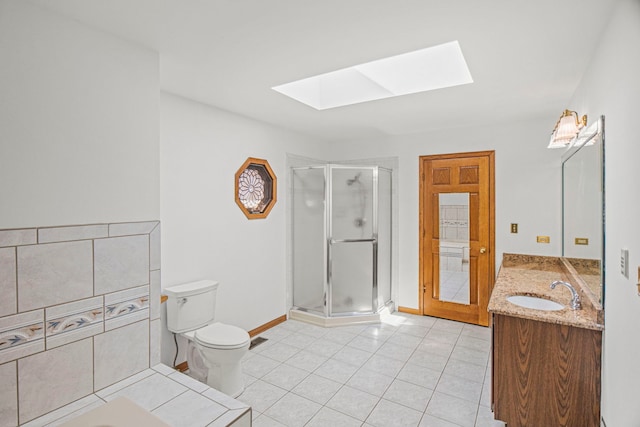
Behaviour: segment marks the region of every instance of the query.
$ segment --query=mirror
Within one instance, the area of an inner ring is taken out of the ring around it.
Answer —
[[[440,266],[439,276],[440,280],[439,287],[440,300],[470,305],[469,252],[470,245],[469,238],[469,193],[439,193],[440,238],[439,242]]]
[[[562,254],[575,269],[594,294],[595,298],[603,307],[604,283],[603,259],[604,255],[604,116],[601,116],[597,121],[582,131],[574,144],[562,157],[563,207],[563,237]]]

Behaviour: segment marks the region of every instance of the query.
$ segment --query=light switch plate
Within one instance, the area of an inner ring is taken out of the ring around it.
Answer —
[[[629,274],[628,263],[629,253],[628,249],[621,249],[620,266],[620,271],[623,276],[628,279],[629,278]]]

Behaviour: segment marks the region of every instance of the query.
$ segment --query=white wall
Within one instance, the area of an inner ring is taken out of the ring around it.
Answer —
[[[22,1],[14,0],[0,0],[0,146],[0,228],[147,220],[159,218],[158,111],[158,58],[157,54]]]
[[[1,232],[2,259],[0,273],[1,325],[34,340],[21,348],[2,348],[0,425],[7,426],[26,422],[160,362],[159,281],[159,240],[149,233],[157,223],[159,214],[158,58],[157,54],[21,0],[0,0],[0,228],[28,228]],[[133,287],[136,296],[152,300],[150,309],[139,304],[140,312],[112,328],[103,314],[104,298],[122,302],[122,290],[130,296]],[[44,320],[51,310],[63,313],[65,326],[81,318],[84,330],[64,337],[49,329],[44,337]],[[108,275],[115,287],[98,289],[93,285]],[[35,227],[101,223],[93,226],[36,229]],[[26,334],[19,330],[27,328],[40,334]],[[37,293],[24,291],[31,286]]]
[[[605,283],[605,320],[603,370],[603,395],[602,410],[604,419],[608,426],[640,426],[640,410],[637,402],[640,395],[640,364],[637,359],[640,352],[640,298],[636,286],[640,263],[640,201],[638,187],[638,160],[640,156],[640,148],[637,125],[637,116],[640,109],[640,49],[640,3],[636,0],[622,0],[617,7],[594,55],[591,63],[569,107],[593,118],[602,114],[606,116],[605,135],[606,224]],[[629,280],[620,274],[619,260],[621,247],[629,249]]]
[[[545,149],[553,123],[548,120],[537,120],[494,127],[464,128],[376,140],[358,141],[333,145],[330,158],[347,160],[353,158],[399,156],[398,184],[399,214],[399,301],[399,305],[411,308],[418,308],[418,268],[419,156],[446,153],[495,150],[496,202],[496,263],[499,268],[503,252],[549,255],[559,255],[561,251],[561,180],[560,163],[561,151]],[[550,236],[551,244],[536,244],[536,235]],[[510,234],[510,223],[519,223],[519,234]]]
[[[287,191],[286,152],[317,158],[322,144],[300,135],[163,92],[161,96],[161,198],[163,287],[204,278],[219,280],[217,311],[217,319],[250,330],[287,313],[285,292],[286,288],[286,195]],[[267,159],[278,180],[277,202],[266,219],[248,220],[236,204],[234,197],[234,175],[248,157]]]

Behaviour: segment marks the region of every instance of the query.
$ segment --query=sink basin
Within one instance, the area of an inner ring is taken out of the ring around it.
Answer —
[[[557,311],[561,310],[565,308],[562,304],[552,301],[551,300],[533,296],[519,295],[514,295],[507,297],[507,301],[521,307],[545,311]]]

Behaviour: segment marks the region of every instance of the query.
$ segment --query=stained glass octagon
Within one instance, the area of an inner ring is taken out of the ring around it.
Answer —
[[[248,158],[235,174],[235,201],[248,219],[253,219],[266,218],[276,201],[277,179],[268,162],[264,159]]]

